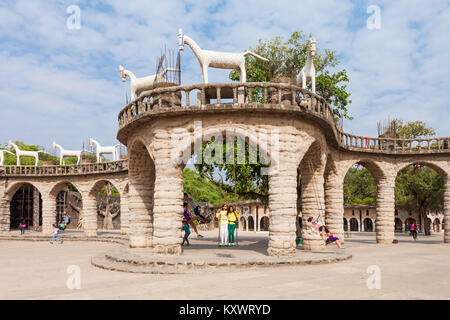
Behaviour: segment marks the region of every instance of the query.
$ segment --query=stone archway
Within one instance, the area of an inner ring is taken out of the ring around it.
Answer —
[[[110,230],[117,230],[121,229],[122,216],[121,215],[121,203],[123,200],[120,190],[114,183],[109,180],[98,180],[91,188],[88,196],[90,201],[95,202],[95,206],[97,229]]]
[[[433,231],[438,232],[441,230],[441,226],[439,218],[435,218],[433,222]]]
[[[403,230],[403,224],[400,218],[395,218],[395,231],[398,232],[402,232]]]
[[[359,224],[357,219],[355,218],[351,218],[350,221],[350,231],[359,231]]]
[[[269,231],[269,220],[268,216],[263,216],[260,220],[260,229],[258,230],[263,231]]]
[[[19,224],[25,224],[27,229],[36,231],[41,230],[42,222],[42,197],[40,191],[33,185],[29,183],[20,183],[13,188],[10,192],[12,193],[10,197],[9,206],[9,230],[14,230],[19,228]]]
[[[369,232],[373,232],[373,223],[371,219],[369,218],[365,218],[364,221],[364,231]]]

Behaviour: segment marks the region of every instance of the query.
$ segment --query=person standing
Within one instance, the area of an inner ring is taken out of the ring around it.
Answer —
[[[235,236],[236,224],[239,218],[239,214],[236,209],[233,208],[233,206],[230,206],[228,210],[228,239],[231,246],[236,246],[235,241]]]
[[[63,241],[60,237],[58,233],[60,229],[59,228],[56,224],[53,224],[54,231],[53,232],[51,243],[52,244],[53,244],[55,237],[59,239],[61,244],[63,243]]]
[[[183,225],[182,230],[185,232],[181,246],[182,244],[183,246],[186,241],[186,245],[190,245],[189,242],[188,238],[191,232],[188,224],[184,219],[183,221]]]
[[[26,225],[23,220],[22,220],[20,224],[21,234],[24,234],[25,232]]]
[[[228,244],[228,214],[227,205],[224,204],[220,210],[216,213],[216,218],[218,218],[219,224],[219,233],[220,241],[219,246],[224,246]]]

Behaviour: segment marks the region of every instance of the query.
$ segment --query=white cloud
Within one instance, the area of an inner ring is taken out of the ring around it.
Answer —
[[[450,110],[446,97],[450,83],[450,64],[447,57],[450,47],[447,34],[450,29],[450,10],[447,1],[434,1],[433,5],[420,1],[378,1],[381,8],[381,30],[368,30],[364,22],[367,18],[366,7],[372,3],[355,5],[352,1],[285,1],[251,0],[244,4],[239,0],[198,2],[194,1],[111,1],[106,5],[102,2],[78,1],[62,1],[56,2],[19,0],[0,3],[0,40],[2,44],[0,55],[0,67],[5,75],[0,80],[0,96],[2,103],[2,117],[0,121],[0,136],[6,141],[11,138],[48,146],[54,138],[60,140],[63,146],[70,149],[79,148],[81,139],[94,136],[104,144],[114,144],[117,127],[117,115],[124,103],[129,86],[120,82],[118,65],[122,64],[140,77],[155,73],[156,58],[165,44],[168,49],[177,50],[177,33],[179,26],[203,48],[225,51],[242,51],[257,43],[258,39],[281,35],[287,38],[293,31],[301,29],[317,37],[319,49],[334,48],[342,59],[341,68],[348,69],[353,103],[349,110],[356,120],[345,122],[345,129],[356,134],[376,136],[376,122],[389,117],[399,117],[405,120],[424,120],[437,129],[437,134],[450,136],[448,121]],[[182,53],[183,83],[201,83],[200,69],[194,54],[188,48]],[[74,3],[81,7],[81,30],[67,30],[66,25],[66,8]],[[227,82],[228,71],[210,69],[210,80],[214,82]]]

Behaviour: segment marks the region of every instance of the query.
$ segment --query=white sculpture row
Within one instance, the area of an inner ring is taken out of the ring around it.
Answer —
[[[208,83],[208,67],[224,69],[238,69],[240,73],[240,78],[241,82],[246,82],[245,56],[252,55],[257,58],[264,61],[269,62],[269,60],[253,52],[249,51],[242,53],[234,53],[205,50],[201,49],[199,45],[192,39],[183,33],[182,29],[179,29],[178,38],[179,50],[183,52],[185,43],[191,47],[200,64],[202,75],[203,83]],[[130,91],[131,99],[135,100],[143,91],[152,89],[155,83],[163,78],[168,71],[180,71],[182,70],[168,68],[159,74],[138,78],[130,71],[120,66],[119,68],[122,80],[125,83],[127,75],[130,79]],[[316,93],[315,78],[315,70],[313,61],[316,51],[316,40],[311,37],[309,45],[308,56],[305,65],[296,78],[296,83],[306,89],[307,84],[311,82],[312,88],[312,92]]]
[[[15,144],[9,140],[8,145],[9,148],[13,147],[16,153],[15,154],[7,150],[0,150],[0,166],[4,166],[4,159],[5,161],[4,153],[8,153],[17,157],[17,165],[21,166],[20,157],[31,157],[35,158],[35,166],[39,165],[38,164],[39,158],[39,153],[47,153],[43,150],[37,151],[28,151],[22,150]],[[120,144],[113,146],[102,146],[94,139],[90,138],[89,142],[91,146],[96,145],[96,154],[97,162],[100,162],[100,156],[104,154],[113,154],[113,161],[117,161],[119,158],[117,149]],[[60,165],[65,164],[64,157],[75,156],[77,157],[77,164],[80,164],[81,160],[81,155],[84,150],[77,151],[71,150],[66,150],[61,146],[55,142],[53,142],[52,147],[54,151],[57,147],[60,152]]]

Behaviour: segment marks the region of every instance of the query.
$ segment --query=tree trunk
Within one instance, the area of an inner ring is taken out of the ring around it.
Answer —
[[[420,207],[420,214],[423,220],[424,230],[425,235],[427,236],[431,235],[431,227],[429,223],[428,218],[426,214],[426,210],[422,207],[421,209]]]

